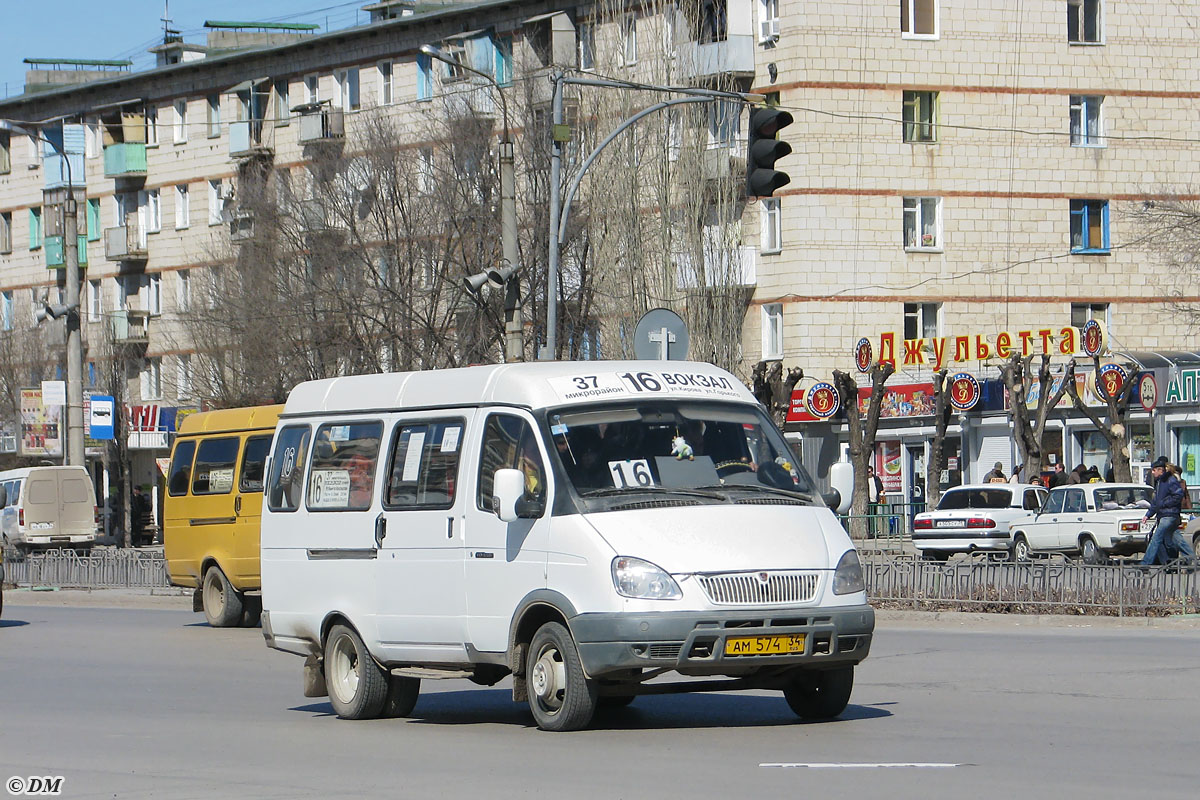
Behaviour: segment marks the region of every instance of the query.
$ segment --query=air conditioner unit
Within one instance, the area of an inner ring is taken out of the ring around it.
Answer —
[[[226,202],[232,202],[235,198],[236,192],[235,187],[231,184],[222,184],[219,190],[219,198]]]
[[[774,19],[764,20],[760,22],[760,41],[775,41],[779,39],[780,34],[779,19]]]

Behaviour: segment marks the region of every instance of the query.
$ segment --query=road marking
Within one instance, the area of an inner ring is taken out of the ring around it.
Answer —
[[[758,767],[769,768],[800,768],[823,769],[867,769],[890,768],[952,768],[962,766],[962,764],[954,763],[902,762],[890,763],[781,763],[760,763]]]

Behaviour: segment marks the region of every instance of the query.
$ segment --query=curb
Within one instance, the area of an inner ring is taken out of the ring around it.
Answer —
[[[1129,628],[1136,629],[1200,630],[1200,614],[1179,615],[1167,617],[1120,617],[1084,615],[1018,614],[947,611],[921,611],[876,609],[877,627],[905,627],[910,624],[923,626],[948,628],[969,625],[993,628],[1078,628],[1111,629]]]

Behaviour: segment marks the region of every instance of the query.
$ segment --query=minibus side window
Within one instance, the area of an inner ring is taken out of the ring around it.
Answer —
[[[9,489],[8,506],[15,506],[19,504],[23,484],[23,480],[18,479],[18,480],[13,481]]]
[[[200,442],[193,472],[192,495],[228,494],[233,490],[234,471],[240,443],[238,438],[207,439]]]
[[[313,443],[313,456],[309,474],[307,498],[307,509],[316,511],[367,510],[372,504],[374,481],[382,432],[382,422],[360,422],[356,423],[328,423],[319,427]]]
[[[495,471],[502,468],[518,468],[525,474],[526,498],[542,502],[545,500],[545,472],[535,435],[530,425],[520,417],[502,414],[494,414],[487,419],[480,460],[479,489],[477,501],[480,509],[491,512],[494,478]]]
[[[266,457],[270,447],[271,435],[248,437],[245,446],[239,482],[239,492],[261,492],[263,488],[263,475]]]
[[[450,421],[426,422],[397,425],[390,457],[389,477],[383,505],[390,510],[421,509],[449,509],[454,503],[464,420]]]
[[[195,441],[185,441],[177,443],[170,467],[168,481],[168,492],[170,496],[182,496],[187,494],[189,483],[193,456],[195,451]]]
[[[279,432],[271,465],[268,496],[268,507],[273,511],[296,511],[300,504],[304,471],[311,432],[309,425],[285,427]]]

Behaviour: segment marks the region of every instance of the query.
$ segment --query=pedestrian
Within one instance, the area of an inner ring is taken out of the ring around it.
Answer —
[[[1020,478],[1020,474],[1023,469],[1023,464],[1015,466],[1011,475],[1008,481],[1010,483],[1016,484],[1021,482]]]
[[[1069,481],[1069,477],[1065,470],[1064,464],[1060,461],[1054,465],[1054,471],[1050,481],[1050,488],[1066,485]]]
[[[1074,468],[1068,477],[1068,484],[1077,484],[1085,482],[1084,477],[1087,471],[1087,466],[1081,463]]]
[[[873,467],[868,467],[867,479],[868,485],[868,499],[869,529],[872,537],[876,536],[880,528],[880,517],[884,512],[884,506],[886,499],[882,479],[875,474]]]
[[[134,486],[131,501],[131,532],[130,545],[139,546],[145,539],[147,524],[150,520],[150,502],[140,486]],[[153,536],[151,536],[150,541],[145,543],[153,543]]]
[[[1085,474],[1081,476],[1081,482],[1088,483],[1094,483],[1101,482],[1101,477],[1099,471],[1095,466],[1091,466],[1087,470]]]
[[[1174,545],[1171,549],[1180,557],[1194,563],[1196,555],[1186,533],[1190,518],[1190,512],[1193,508],[1188,486],[1182,477],[1182,467],[1169,462],[1167,469],[1179,482],[1182,488],[1180,524],[1174,534]]]
[[[1160,456],[1151,464],[1151,474],[1153,478],[1155,490],[1153,500],[1144,517],[1144,522],[1154,517],[1157,523],[1148,543],[1141,566],[1151,566],[1158,563],[1167,563],[1170,546],[1174,544],[1174,535],[1180,523],[1183,490],[1180,482],[1167,468],[1169,462],[1165,456]]]
[[[984,482],[993,483],[1006,483],[1007,479],[1002,462],[996,461],[991,471],[985,475]]]

